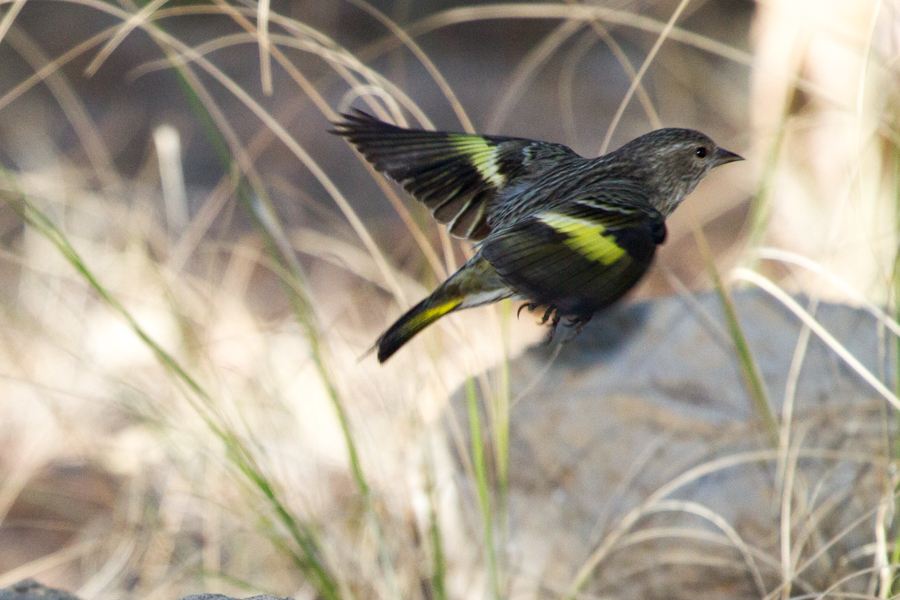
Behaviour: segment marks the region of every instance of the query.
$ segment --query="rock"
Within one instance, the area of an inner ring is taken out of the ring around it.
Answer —
[[[67,592],[46,587],[33,579],[26,579],[7,588],[0,589],[0,600],[80,600],[79,598]],[[187,596],[181,600],[238,600],[225,595],[205,593]],[[289,600],[291,599],[267,595],[257,595],[242,600]]]
[[[763,434],[726,328],[718,297],[710,292],[697,299],[708,320],[684,299],[675,297],[620,308],[596,318],[548,364],[555,347],[535,347],[511,363],[510,512],[511,565],[522,581],[538,582],[523,597],[542,597],[542,590],[567,591],[579,569],[591,564],[582,591],[602,597],[653,599],[761,597],[781,584],[781,523],[787,518],[797,580],[793,593],[821,592],[845,576],[850,578],[834,592],[865,593],[872,574],[852,575],[873,565],[872,552],[853,552],[875,542],[875,513],[880,501],[891,498],[890,437],[896,430],[896,417],[888,403],[813,334],[797,384],[790,448],[793,453],[781,464]],[[738,314],[776,414],[780,415],[800,328],[799,320],[773,298],[756,290],[735,293]],[[823,302],[816,313],[821,323],[877,376],[884,364],[875,317],[862,310]],[[786,501],[780,492],[790,485]],[[454,405],[466,410],[460,397]]]
[[[76,596],[64,591],[46,587],[35,580],[30,578],[21,581],[13,585],[6,588],[0,589],[0,600],[79,600]]]

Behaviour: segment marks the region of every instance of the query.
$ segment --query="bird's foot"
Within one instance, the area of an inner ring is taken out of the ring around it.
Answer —
[[[549,318],[553,315],[553,319],[551,327],[554,330],[559,321],[559,314],[554,314],[555,308],[551,306],[547,308],[539,324],[542,325],[546,324]]]
[[[534,312],[534,310],[542,306],[536,303],[528,302],[530,303],[525,303],[520,306],[517,312],[517,318],[519,318],[522,310],[526,309],[530,312]],[[539,323],[541,325],[546,324],[552,314],[555,310],[553,306],[547,308]]]
[[[538,324],[543,325],[549,322],[547,335],[541,345],[548,345],[552,343],[561,321],[562,317],[554,306],[548,306]],[[567,343],[579,335],[584,327],[591,319],[592,314],[588,316],[566,316],[563,326],[569,329],[573,329],[572,335],[566,337],[561,343]],[[525,303],[518,308],[517,315],[518,319],[523,309],[527,309],[530,313],[541,306],[534,303]]]

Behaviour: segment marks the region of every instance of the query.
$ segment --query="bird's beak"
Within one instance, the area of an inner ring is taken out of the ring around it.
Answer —
[[[729,151],[722,148],[717,148],[717,165],[727,164],[727,163],[744,160],[744,158],[737,154]]]

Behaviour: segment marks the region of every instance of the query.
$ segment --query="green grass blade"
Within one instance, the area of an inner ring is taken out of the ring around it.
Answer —
[[[429,520],[429,535],[432,553],[431,587],[433,600],[447,600],[446,580],[447,568],[443,537],[440,524],[437,493],[434,475],[435,467],[429,444],[426,441],[424,475],[426,496],[428,500]]]
[[[481,422],[478,409],[477,393],[474,380],[470,377],[466,381],[466,395],[471,436],[472,458],[479,504],[484,526],[484,543],[488,561],[488,572],[492,597],[496,600],[500,600],[500,592],[496,552],[494,540],[490,491]]]
[[[712,259],[711,253],[704,235],[698,226],[695,230],[695,238],[715,289],[720,299],[729,332],[752,404],[758,416],[770,444],[777,449],[779,443],[779,427],[767,395],[763,379],[739,321],[733,299],[724,284]]]
[[[500,305],[500,318],[503,353],[498,369],[498,381],[493,400],[492,444],[497,484],[497,500],[498,548],[506,548],[508,537],[509,461],[510,418],[511,402],[510,377],[510,343],[512,312],[511,301],[505,299]]]

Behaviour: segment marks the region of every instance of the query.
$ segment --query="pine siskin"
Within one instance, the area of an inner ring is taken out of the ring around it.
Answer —
[[[638,282],[651,263],[657,246],[666,239],[665,219],[713,168],[743,158],[719,147],[703,133],[687,129],[660,129],[637,138],[614,151],[593,159],[583,158],[564,145],[518,138],[405,129],[381,121],[363,111],[345,114],[332,132],[347,138],[376,169],[385,173],[430,209],[437,221],[447,225],[451,235],[479,242],[474,256],[427,297],[402,316],[376,342],[378,360],[383,363],[418,332],[450,312],[510,298],[526,301],[525,308],[547,307],[542,323],[552,318],[550,336],[563,318],[579,332],[595,313],[613,304]]]

